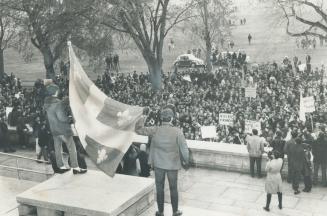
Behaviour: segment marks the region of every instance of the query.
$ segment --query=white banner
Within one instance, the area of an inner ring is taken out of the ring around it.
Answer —
[[[215,126],[202,126],[201,129],[201,134],[203,139],[208,138],[215,138],[217,137],[216,128]]]
[[[234,114],[223,113],[219,113],[219,123],[220,125],[233,126],[234,116]]]
[[[261,134],[261,123],[259,121],[245,120],[245,133],[252,133],[252,129],[257,129],[259,134]]]
[[[245,97],[256,98],[256,87],[246,87],[245,90]]]

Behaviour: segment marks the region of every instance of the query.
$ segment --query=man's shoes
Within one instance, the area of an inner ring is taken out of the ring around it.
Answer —
[[[182,215],[182,211],[179,210],[175,212],[174,211],[173,216],[178,216]]]
[[[68,168],[62,167],[58,169],[58,173],[62,174],[70,170],[70,168]]]
[[[12,148],[9,148],[9,152],[12,153],[16,152],[16,150]]]
[[[301,191],[306,192],[311,192],[311,189],[305,188]]]
[[[83,174],[87,172],[87,169],[77,168],[73,168],[73,174]]]
[[[164,214],[162,212],[156,211],[155,216],[164,216]]]
[[[296,195],[300,193],[300,192],[301,191],[297,190],[295,191],[294,192],[295,196]]]
[[[282,205],[280,203],[278,206],[279,209],[282,209]]]
[[[268,212],[270,211],[269,207],[263,207],[264,210]]]

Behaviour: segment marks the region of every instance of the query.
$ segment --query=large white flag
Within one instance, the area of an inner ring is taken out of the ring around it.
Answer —
[[[108,97],[88,78],[74,52],[69,41],[70,70],[69,93],[70,105],[75,121],[75,127],[82,144],[92,161],[103,171],[110,176],[114,176],[117,167],[126,152],[131,144],[135,135],[134,129],[136,121],[141,117],[143,108],[124,104],[114,100]]]

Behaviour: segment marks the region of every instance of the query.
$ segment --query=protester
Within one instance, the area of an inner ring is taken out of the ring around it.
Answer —
[[[253,129],[252,132],[253,135],[246,138],[247,148],[250,158],[250,172],[252,177],[254,177],[255,176],[254,171],[254,166],[256,163],[257,170],[257,174],[258,178],[261,178],[261,167],[262,155],[264,152],[264,141],[258,135],[258,131],[255,129]]]
[[[272,151],[268,153],[268,161],[266,165],[266,169],[267,175],[265,186],[265,190],[267,194],[266,202],[266,206],[262,208],[267,211],[270,211],[270,208],[269,208],[271,200],[272,194],[276,194],[277,192],[279,205],[278,204],[279,209],[282,209],[282,180],[280,171],[282,167],[283,161],[278,151]]]
[[[326,188],[327,186],[326,176],[327,158],[327,138],[326,129],[324,125],[323,124],[320,128],[320,132],[316,141],[316,142],[313,143],[312,147],[313,161],[314,167],[313,184],[317,185],[318,181],[318,174],[319,168],[321,168],[322,176],[322,183]]]
[[[287,182],[289,183],[293,182],[293,174],[292,161],[292,154],[290,153],[292,148],[296,145],[296,143],[295,139],[297,138],[298,134],[297,130],[293,130],[291,133],[292,138],[288,141],[286,143],[284,149],[284,153],[287,154],[288,167],[288,171]]]
[[[292,187],[294,191],[295,196],[296,195],[300,193],[299,188],[299,183],[304,170],[305,160],[305,154],[301,138],[297,137],[295,139],[295,144],[289,145],[286,151],[289,159],[289,164],[290,170],[287,171],[291,173],[292,179]],[[310,186],[305,184],[305,188],[310,188]]]
[[[167,174],[170,189],[171,201],[173,212],[173,216],[183,215],[182,214],[178,207],[178,194],[177,183],[178,171],[183,166],[188,167],[189,163],[189,153],[185,138],[180,129],[172,125],[174,114],[173,110],[169,108],[162,109],[161,116],[162,125],[158,127],[145,127],[145,118],[138,121],[135,127],[136,133],[143,135],[152,136],[150,148],[149,163],[154,167],[157,196],[158,211],[156,212],[156,216],[164,216],[164,189],[165,177]],[[145,113],[148,113],[149,109],[145,109]]]
[[[64,101],[58,99],[59,90],[58,86],[54,84],[50,84],[47,88],[48,97],[45,100],[44,106],[46,111],[50,127],[54,142],[55,153],[57,166],[58,166],[61,173],[62,173],[67,171],[71,169],[65,167],[62,156],[62,142],[65,142],[69,152],[71,162],[71,166],[74,174],[81,174],[86,172],[88,170],[83,169],[78,166],[77,156],[75,144],[73,138],[73,132],[70,125],[70,121],[65,111]]]

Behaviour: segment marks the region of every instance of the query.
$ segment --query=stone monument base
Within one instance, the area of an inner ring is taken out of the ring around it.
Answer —
[[[139,215],[154,203],[154,179],[122,175],[117,174],[113,179],[102,172],[89,170],[86,174],[78,175],[73,175],[72,171],[62,174],[57,174],[50,179],[18,195],[16,198],[19,204],[18,211],[21,216],[25,215],[52,216],[113,216],[132,216]]]

